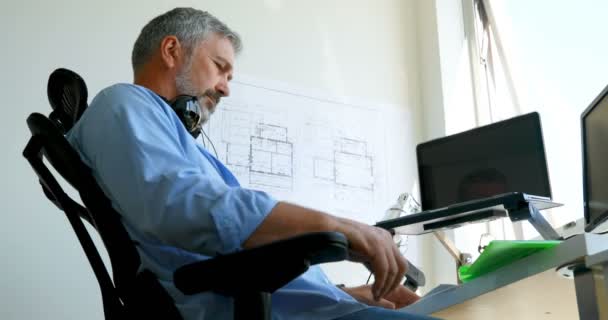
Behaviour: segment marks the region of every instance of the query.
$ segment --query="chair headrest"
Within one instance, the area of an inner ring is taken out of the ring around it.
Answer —
[[[83,79],[79,75],[72,71],[64,68],[59,68],[52,72],[49,78],[47,88],[47,93],[49,101],[54,111],[48,116],[62,132],[65,133],[72,128],[87,108],[87,103],[88,93],[86,85]]]

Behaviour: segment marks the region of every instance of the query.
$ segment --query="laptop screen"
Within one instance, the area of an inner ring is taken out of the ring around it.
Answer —
[[[551,198],[551,193],[539,113],[530,113],[453,135],[417,145],[417,156],[420,184],[422,209],[427,210],[439,208],[466,201],[484,198],[510,192],[521,192]]]
[[[583,177],[584,213],[586,225],[585,230],[589,232],[597,230],[599,225],[608,220],[608,149],[605,145],[608,140],[608,100],[606,97],[608,94],[608,86],[592,103],[582,114],[582,138],[583,160]]]

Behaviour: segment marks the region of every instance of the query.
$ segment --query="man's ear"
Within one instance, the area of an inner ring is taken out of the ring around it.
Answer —
[[[171,35],[165,37],[161,40],[160,49],[160,55],[164,65],[167,69],[172,69],[176,67],[181,63],[182,57],[183,49],[177,37]]]

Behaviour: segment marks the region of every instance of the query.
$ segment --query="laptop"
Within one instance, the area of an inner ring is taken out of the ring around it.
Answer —
[[[419,144],[416,149],[418,166],[422,212],[403,217],[379,222],[377,226],[388,229],[393,229],[400,234],[417,234],[457,227],[467,223],[489,221],[507,216],[507,212],[523,208],[531,204],[540,210],[561,206],[551,201],[551,191],[539,113],[534,112],[487,125],[453,135]]]

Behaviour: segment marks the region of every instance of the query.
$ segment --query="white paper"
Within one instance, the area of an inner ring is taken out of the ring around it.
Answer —
[[[205,129],[216,149],[220,160],[234,173],[244,187],[266,191],[276,198],[371,224],[376,222],[392,202],[393,191],[387,198],[387,168],[385,135],[387,130],[381,111],[373,106],[353,103],[344,97],[331,97],[285,84],[261,80],[249,77],[241,77],[231,82],[231,96],[222,100]],[[213,152],[213,148],[206,141],[207,149]]]

